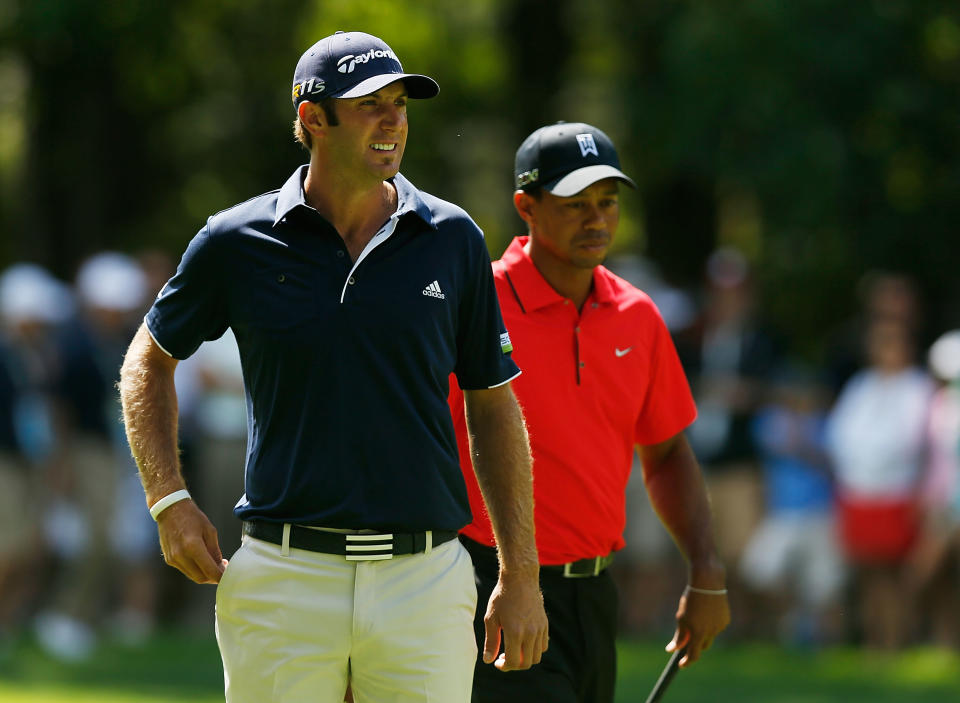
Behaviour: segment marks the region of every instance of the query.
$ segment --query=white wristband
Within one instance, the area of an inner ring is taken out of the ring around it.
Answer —
[[[186,489],[181,489],[167,495],[159,500],[152,506],[148,509],[152,517],[156,521],[160,513],[175,503],[192,498]]]
[[[728,591],[726,588],[720,589],[707,589],[699,588],[688,585],[687,584],[686,591],[705,595],[709,595],[718,596],[727,595]]]

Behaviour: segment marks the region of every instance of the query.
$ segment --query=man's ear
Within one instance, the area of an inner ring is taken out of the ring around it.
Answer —
[[[322,109],[315,103],[308,101],[302,101],[298,107],[298,116],[305,129],[314,137],[322,137],[328,125],[326,121],[326,117]]]
[[[514,206],[520,217],[527,223],[528,227],[532,225],[534,217],[533,209],[536,203],[535,198],[522,190],[516,190],[513,197]]]

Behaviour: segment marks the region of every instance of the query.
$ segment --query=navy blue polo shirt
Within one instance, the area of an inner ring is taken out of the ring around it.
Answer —
[[[239,518],[378,530],[460,529],[471,517],[447,400],[449,374],[453,372],[465,389],[493,388],[517,376],[496,296],[489,259],[481,231],[461,208],[419,191],[399,173],[393,180],[398,193],[398,210],[354,263],[336,229],[304,201],[303,183],[308,167],[303,166],[280,188],[212,216],[189,245],[177,269],[146,316],[146,324],[155,341],[173,358],[186,359],[203,341],[216,339],[231,327],[238,341],[246,393],[248,428],[245,492],[235,511]]]

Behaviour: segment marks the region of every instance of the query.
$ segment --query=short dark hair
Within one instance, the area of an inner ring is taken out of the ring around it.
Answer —
[[[338,126],[339,122],[334,105],[335,98],[328,97],[316,102],[316,103],[323,111],[329,126]],[[297,141],[301,143],[306,150],[310,151],[312,147],[312,138],[309,132],[304,126],[301,121],[298,115],[294,122],[294,135]]]

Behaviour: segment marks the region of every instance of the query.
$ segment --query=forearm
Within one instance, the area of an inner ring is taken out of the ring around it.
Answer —
[[[151,505],[164,496],[185,487],[180,468],[177,444],[178,407],[174,380],[175,360],[169,358],[156,346],[145,327],[141,326],[130,345],[121,368],[119,387],[126,434],[144,486],[147,504]]]
[[[492,524],[498,548],[502,573],[539,571],[534,528],[531,459],[528,438],[521,411],[509,386],[482,391],[469,391],[465,393],[466,415],[473,466]]]
[[[716,551],[710,506],[706,488],[700,468],[686,438],[681,434],[664,445],[639,448],[643,465],[643,477],[651,504],[688,563],[690,584],[702,588],[724,588],[726,573]]]

